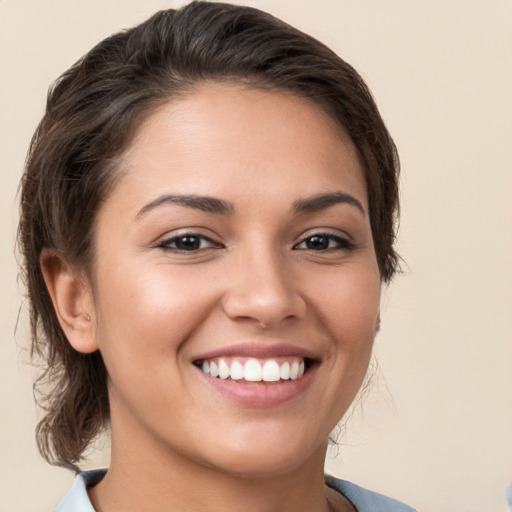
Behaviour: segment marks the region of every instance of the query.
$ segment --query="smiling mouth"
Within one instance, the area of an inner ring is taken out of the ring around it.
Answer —
[[[227,380],[243,383],[249,382],[254,383],[264,382],[265,383],[277,383],[292,380],[300,379],[309,369],[313,362],[311,359],[299,357],[283,357],[262,359],[256,358],[217,357],[215,358],[194,361],[194,364],[206,374],[218,379]]]

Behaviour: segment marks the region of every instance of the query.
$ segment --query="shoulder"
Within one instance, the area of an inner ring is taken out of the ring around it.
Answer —
[[[94,470],[82,472],[77,475],[71,488],[69,491],[56,507],[53,512],[95,512],[89,499],[87,492],[87,487],[96,484],[103,478],[106,473],[106,469],[97,469],[99,470]]]
[[[344,495],[354,506],[358,512],[415,512],[415,509],[401,502],[378,493],[370,491],[352,483],[326,475],[325,481],[328,486]]]

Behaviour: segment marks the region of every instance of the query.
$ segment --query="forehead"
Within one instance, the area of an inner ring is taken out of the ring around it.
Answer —
[[[361,202],[366,203],[366,184],[359,155],[351,139],[342,127],[316,103],[286,92],[262,90],[247,86],[213,83],[198,88],[190,95],[173,100],[159,107],[142,123],[120,161],[122,176],[119,187],[150,195],[165,187],[175,188],[184,193],[211,194],[214,187],[215,195],[231,195],[244,192],[270,196],[284,189],[295,191],[297,195],[307,195],[341,187],[360,196]]]

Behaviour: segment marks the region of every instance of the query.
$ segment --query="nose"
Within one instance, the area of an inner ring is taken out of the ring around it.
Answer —
[[[226,277],[228,287],[223,302],[223,309],[228,317],[236,321],[245,320],[266,329],[279,326],[283,321],[302,318],[306,311],[306,303],[303,297],[299,292],[297,280],[294,276],[290,267],[290,262],[283,261],[283,258],[273,254],[269,251],[265,254],[259,253],[241,258],[236,264],[231,265],[230,271]]]

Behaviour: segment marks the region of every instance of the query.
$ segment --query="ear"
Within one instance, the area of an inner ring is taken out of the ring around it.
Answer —
[[[63,255],[57,251],[46,248],[42,250],[40,260],[41,270],[59,322],[69,342],[74,349],[82,353],[91,353],[99,349],[94,326],[94,305],[88,281],[84,275],[74,270]]]

